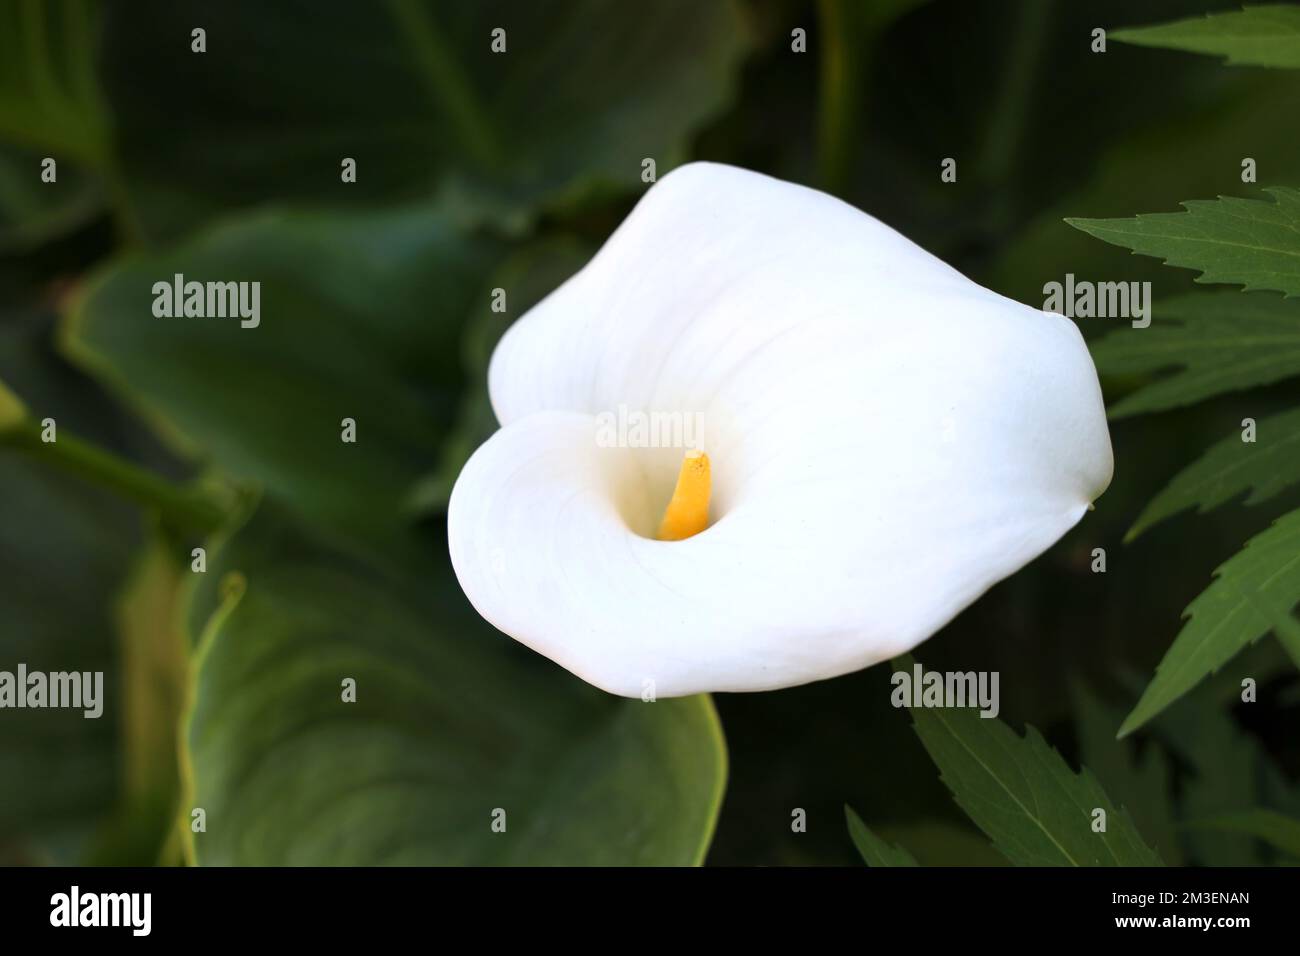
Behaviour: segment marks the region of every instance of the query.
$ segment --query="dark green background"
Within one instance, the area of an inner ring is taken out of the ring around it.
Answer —
[[[550,724],[530,739],[529,714],[474,720],[471,700],[457,705],[456,752],[471,762],[494,738],[554,746],[606,716],[610,706],[566,674],[478,624],[446,572],[440,510],[459,463],[487,431],[481,370],[501,322],[485,310],[490,288],[509,286],[512,318],[582,264],[642,194],[641,158],[655,157],[660,175],[689,158],[724,161],[829,190],[886,222],[982,284],[1036,306],[1051,279],[1151,280],[1157,299],[1190,290],[1192,276],[1089,238],[1061,220],[1174,210],[1182,199],[1251,194],[1240,182],[1241,157],[1256,158],[1262,183],[1300,186],[1300,149],[1294,128],[1300,73],[1224,68],[1213,59],[1112,44],[1104,55],[1090,52],[1092,28],[1136,25],[1235,5],[1186,0],[894,0],[874,3],[684,0],[548,3],[47,3],[43,38],[24,32],[33,5],[0,0],[0,119],[0,379],[63,427],[167,475],[216,474],[262,496],[239,570],[306,551],[304,581],[356,580],[362,603],[409,599],[419,608],[380,626],[397,661],[434,653],[397,639],[411,620],[428,621],[471,658],[485,645],[509,665],[520,694],[546,697]],[[1116,478],[1095,511],[1042,558],[995,589],[917,652],[930,669],[1000,670],[1003,720],[1036,725],[1073,763],[1084,758],[1169,862],[1254,863],[1277,859],[1249,837],[1177,831],[1171,820],[1262,806],[1300,808],[1300,682],[1272,641],[1262,641],[1129,742],[1112,738],[1214,567],[1298,500],[1295,490],[1259,507],[1180,516],[1125,546],[1122,534],[1173,473],[1248,416],[1260,419],[1295,402],[1294,382],[1113,426]],[[929,864],[997,863],[997,856],[955,805],[902,712],[889,707],[887,667],[807,687],[714,698],[728,742],[730,773],[709,863],[842,864],[856,862],[842,805]],[[0,452],[0,660],[123,668],[113,606],[146,539],[158,540],[149,518],[72,479]],[[0,720],[0,860],[149,862],[164,854],[169,770],[143,801],[126,783],[129,742],[115,725]],[[264,328],[251,333],[156,322],[141,307],[149,284],[178,271],[263,281]],[[449,830],[384,835],[428,857],[371,846],[372,860],[481,860]],[[653,778],[628,789],[645,808],[610,833],[696,805],[677,794],[659,797]],[[542,753],[504,755],[507,784],[523,794],[554,769]],[[410,723],[441,719],[423,691],[378,668]],[[366,457],[337,458],[335,422],[346,413],[363,422]],[[202,768],[235,759],[205,737],[195,747]],[[58,191],[38,183],[38,161],[59,157]],[[1238,679],[1258,679],[1260,702],[1234,706]],[[493,58],[487,32],[507,27],[509,54]],[[595,740],[593,767],[629,752]],[[1081,319],[1089,340],[1116,327],[1115,320]],[[207,54],[189,52],[191,26],[207,28]],[[358,183],[339,183],[342,156],[357,158]],[[601,859],[642,859],[608,838]],[[1089,552],[1106,547],[1108,573],[1091,574]],[[957,158],[958,182],[940,183],[942,158]],[[172,554],[188,554],[189,539],[164,528]],[[339,859],[284,850],[253,859]],[[221,861],[249,851],[224,842],[210,852]],[[790,51],[794,28],[808,31],[808,53]],[[807,810],[808,832],[791,832],[793,809]],[[375,799],[374,813],[423,812]],[[543,842],[531,861],[566,862]],[[291,604],[262,615],[311,617]],[[1110,399],[1136,383],[1104,381]],[[583,810],[598,817],[625,792]],[[259,725],[235,713],[236,735]]]

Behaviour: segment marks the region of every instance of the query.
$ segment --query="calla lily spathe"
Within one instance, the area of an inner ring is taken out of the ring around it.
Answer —
[[[471,457],[454,487],[447,520],[451,557],[461,585],[478,612],[499,629],[612,694],[632,696],[775,689],[844,674],[902,653],[927,638],[990,587],[1044,551],[1074,525],[1110,482],[1112,455],[1096,371],[1075,324],[985,290],[870,216],[826,194],[733,167],[698,162],[678,169],[655,184],[587,266],[515,323],[495,350],[489,370],[489,392],[501,428]],[[596,440],[598,417],[621,407],[698,416],[712,473],[711,524],[702,532],[674,542],[653,537],[682,462],[683,449],[605,447]]]

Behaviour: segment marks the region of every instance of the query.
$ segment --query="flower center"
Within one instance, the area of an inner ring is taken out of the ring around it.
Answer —
[[[686,452],[672,497],[665,510],[657,536],[659,540],[676,541],[691,537],[707,527],[711,488],[711,475],[709,458],[704,452],[694,450]]]

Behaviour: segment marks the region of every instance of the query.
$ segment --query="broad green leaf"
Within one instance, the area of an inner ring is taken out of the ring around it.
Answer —
[[[867,864],[873,867],[895,867],[899,866],[914,867],[919,865],[914,857],[904,848],[885,842],[870,831],[852,808],[845,806],[845,812],[848,829],[855,846]]]
[[[466,327],[461,351],[468,384],[463,394],[453,427],[443,443],[437,469],[420,480],[412,491],[410,502],[414,514],[437,513],[444,510],[456,479],[469,457],[499,427],[488,396],[487,374],[491,353],[509,325],[580,269],[590,257],[590,249],[577,243],[565,241],[551,241],[527,248],[509,258],[485,284],[486,288],[506,290],[507,311],[501,314],[488,309],[479,310]]]
[[[1253,505],[1268,500],[1300,480],[1300,408],[1258,421],[1255,442],[1243,442],[1239,433],[1235,432],[1213,446],[1200,458],[1182,471],[1149,503],[1124,538],[1130,542],[1147,529],[1182,510],[1193,507],[1203,514],[1231,500],[1246,491],[1250,492],[1242,504]]]
[[[0,448],[0,499],[5,503],[0,528],[0,669],[14,674],[20,662],[30,671],[103,672],[104,709],[101,717],[87,720],[80,709],[6,710],[0,720],[0,863],[84,861],[88,838],[113,809],[117,795],[117,727],[122,701],[116,698],[115,634],[109,608],[133,549],[134,529],[131,513],[103,495],[83,488],[74,480]]]
[[[264,214],[218,228],[170,253],[125,259],[93,283],[70,318],[65,341],[70,355],[143,409],[183,450],[208,455],[233,477],[272,489],[302,514],[360,542],[387,548],[406,521],[402,500],[413,480],[433,467],[461,385],[457,345],[465,318],[490,307],[490,290],[480,285],[495,256],[495,247],[466,239],[419,207],[379,214]],[[240,317],[156,317],[154,283],[172,283],[178,273],[187,281],[260,282],[260,319],[256,327],[244,327]],[[344,418],[355,422],[355,443],[343,442]]]
[[[1110,38],[1139,46],[1171,49],[1226,57],[1230,65],[1300,68],[1300,8],[1278,4],[1245,7],[1241,10],[1209,14],[1151,26],[1110,30]]]
[[[1144,329],[1122,329],[1091,345],[1092,357],[1102,375],[1143,375],[1178,369],[1145,385],[1110,406],[1108,413],[1114,419],[1187,405],[1221,393],[1255,387],[1300,374],[1300,304],[1271,295],[1248,295],[1222,291],[1187,295],[1154,304],[1152,325]]]
[[[100,8],[87,0],[12,0],[0,5],[0,138],[20,145],[53,151],[57,159],[70,158],[97,165],[106,159],[108,122],[95,74],[95,48]]]
[[[100,211],[103,204],[102,190],[96,178],[68,161],[56,167],[58,182],[47,184],[40,180],[42,156],[39,152],[0,145],[0,257],[5,258],[24,254],[88,224]]]
[[[1144,842],[1126,811],[1112,803],[1095,777],[1086,767],[1077,775],[1032,726],[1022,738],[997,718],[983,718],[975,708],[910,708],[916,732],[960,806],[1014,864],[1025,866],[1161,866],[1161,859]],[[1098,809],[1106,811],[1106,832],[1093,832],[1094,813]],[[896,669],[910,669],[910,657],[895,662]]]
[[[1186,826],[1204,829],[1211,829],[1243,834],[1259,839],[1295,857],[1300,859],[1300,820],[1263,807],[1250,810],[1187,822]]]
[[[1300,599],[1300,509],[1278,519],[1271,527],[1248,541],[1244,548],[1217,569],[1212,583],[1184,611],[1185,625],[1158,666],[1156,675],[1120,729],[1121,737],[1137,729],[1231,659],[1238,651],[1267,634],[1281,620],[1287,619]]]
[[[1068,218],[1066,222],[1086,233],[1139,254],[1161,258],[1166,264],[1200,271],[1197,282],[1241,284],[1247,291],[1262,290],[1280,291],[1289,296],[1300,295],[1300,190],[1288,187],[1265,188],[1273,201],[1220,196],[1217,200],[1194,200],[1183,202],[1185,212],[1144,214],[1131,218],[1109,219]]]
[[[305,536],[265,504],[210,565],[200,603],[214,609],[198,653],[193,711],[186,732],[193,784],[192,805],[206,810],[206,831],[191,835],[197,861],[204,864],[650,864],[700,863],[711,838],[725,777],[725,750],[708,697],[642,702],[609,697],[521,648],[483,623],[463,599],[445,558],[438,570],[407,586]],[[344,702],[342,687],[355,680],[355,702]],[[494,819],[505,822],[505,832],[493,832]]]
[[[91,0],[8,0],[0,5],[0,258],[24,252],[88,223],[104,206],[104,193],[100,175],[108,166],[108,122],[95,74],[95,47],[101,8]],[[55,182],[43,182],[45,160],[54,160]]]
[[[464,3],[447,0],[395,0],[371,4],[209,4],[190,0],[146,0],[108,10],[103,72],[117,123],[125,184],[151,236],[183,234],[214,212],[254,203],[301,201],[339,206],[442,195],[473,220],[488,215],[515,223],[539,202],[559,202],[601,189],[642,190],[642,159],[655,158],[659,176],[684,159],[689,136],[726,107],[747,45],[739,3],[662,0],[651,13],[623,0],[579,0],[560,11],[529,0]],[[191,29],[205,27],[207,53],[191,53]],[[343,159],[356,160],[356,181],[341,182]],[[493,29],[505,29],[506,52],[493,53]]]

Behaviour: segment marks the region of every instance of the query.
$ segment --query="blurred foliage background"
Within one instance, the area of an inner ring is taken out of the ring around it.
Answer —
[[[1005,863],[952,799],[905,714],[890,707],[888,666],[790,691],[643,704],[608,698],[480,622],[449,571],[441,509],[460,463],[493,426],[484,391],[485,360],[504,325],[582,265],[643,193],[642,159],[655,158],[659,176],[690,158],[728,162],[825,189],[880,218],[982,284],[1037,307],[1053,279],[1151,280],[1157,300],[1194,289],[1193,275],[1094,240],[1062,220],[1176,210],[1181,200],[1255,194],[1240,182],[1241,157],[1255,157],[1265,183],[1300,185],[1294,122],[1300,73],[1224,67],[1214,59],[1114,43],[1094,54],[1090,32],[1235,7],[1210,0],[823,0],[305,3],[0,1],[0,379],[30,410],[97,451],[91,466],[0,447],[0,668],[105,670],[110,690],[103,720],[58,711],[0,711],[0,861],[15,863],[605,863],[846,864],[859,861],[844,821],[844,804],[925,864]],[[1215,567],[1300,499],[1294,488],[1259,506],[1180,515],[1126,545],[1123,534],[1173,474],[1217,440],[1296,401],[1295,381],[1114,424],[1116,479],[1094,512],[1044,557],[1000,585],[917,652],[930,669],[1001,671],[1002,721],[1036,726],[1073,766],[1085,762],[1168,863],[1255,864],[1291,859],[1257,834],[1184,824],[1263,808],[1300,815],[1300,680],[1277,641],[1259,641],[1129,739],[1114,736]],[[153,317],[151,285],[172,277],[261,281],[263,324]],[[168,480],[168,507],[143,507],[103,485],[119,465]],[[1116,319],[1080,319],[1089,340],[1114,330]],[[495,287],[509,290],[509,316],[488,309]],[[341,418],[358,421],[357,445],[339,443]],[[1241,677],[1259,681],[1258,702],[1239,702]],[[357,703],[340,703],[341,678],[357,679]],[[958,159],[958,182],[940,182],[942,158]],[[509,834],[491,833],[493,809],[508,811]],[[1107,549],[1107,573],[1090,572],[1094,547]],[[191,572],[192,548],[207,548],[207,571]],[[507,30],[507,53],[490,51],[493,28]],[[57,160],[57,183],[40,180],[43,158]],[[1140,383],[1107,377],[1108,398]],[[342,159],[356,160],[356,183],[341,182]]]

